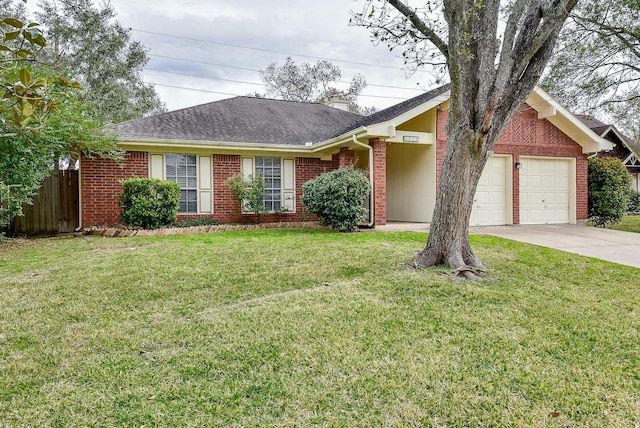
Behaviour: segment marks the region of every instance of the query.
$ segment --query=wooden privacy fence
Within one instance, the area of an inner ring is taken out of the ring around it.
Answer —
[[[24,234],[31,235],[52,234],[72,232],[79,227],[79,170],[59,170],[44,181],[37,195],[33,197],[33,205],[22,206],[24,215],[13,219],[7,228],[10,235]]]

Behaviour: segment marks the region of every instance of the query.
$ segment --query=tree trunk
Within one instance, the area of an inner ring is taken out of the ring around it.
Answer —
[[[434,18],[435,9],[425,13],[412,8],[407,0],[386,0],[400,15],[389,14],[387,8],[370,5],[358,18],[374,31],[374,37],[390,45],[405,46],[404,56],[420,67],[438,56],[421,45],[427,39],[445,59],[451,81],[450,107],[447,128],[447,144],[429,238],[425,248],[414,263],[416,269],[446,263],[462,276],[475,280],[485,268],[471,248],[468,236],[469,221],[476,188],[489,154],[505,127],[526,100],[541,76],[551,56],[560,29],[578,0],[513,0],[507,5],[499,0],[442,0],[443,13],[448,29],[448,38],[442,38],[444,32],[439,20]]]
[[[440,179],[435,209],[427,244],[414,263],[415,268],[424,268],[444,264],[449,266],[456,271],[458,275],[471,279],[477,279],[480,273],[485,271],[483,264],[473,251],[469,242],[469,223],[475,192],[487,158],[488,146],[493,147],[495,141],[487,141],[487,136],[470,128],[467,124],[469,120],[458,112],[451,112],[447,129],[447,144],[444,164],[449,166],[443,169]]]

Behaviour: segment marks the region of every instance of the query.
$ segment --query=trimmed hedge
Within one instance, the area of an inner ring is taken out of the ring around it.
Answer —
[[[121,182],[123,189],[120,200],[122,211],[121,217],[123,222],[128,225],[140,227],[146,229],[156,229],[163,226],[171,225],[176,222],[180,199],[180,184],[164,180],[148,178],[132,178]]]
[[[352,231],[357,230],[359,223],[363,220],[367,210],[363,205],[366,198],[370,193],[371,187],[368,179],[363,171],[349,167],[332,171],[321,175],[303,184],[302,203],[308,211],[319,216],[322,225],[327,225],[340,231]]]

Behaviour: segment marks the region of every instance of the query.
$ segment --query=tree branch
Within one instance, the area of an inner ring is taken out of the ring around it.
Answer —
[[[415,27],[421,33],[430,41],[434,44],[439,51],[443,54],[448,62],[449,58],[449,46],[427,25],[419,18],[414,10],[400,0],[386,0],[386,1],[408,19]]]

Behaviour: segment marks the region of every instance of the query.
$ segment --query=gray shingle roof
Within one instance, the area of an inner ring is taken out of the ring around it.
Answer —
[[[368,116],[363,116],[355,123],[348,128],[340,130],[334,137],[344,134],[359,127],[372,125],[389,121],[431,100],[436,97],[445,93],[450,90],[450,85],[445,85],[426,92],[413,98],[392,106],[386,109],[378,111]]]
[[[122,139],[133,138],[228,142],[267,144],[303,145],[307,142],[318,142],[332,137],[338,129],[343,129],[358,121],[362,116],[316,103],[306,103],[247,97],[237,97],[120,123],[116,128],[117,135]]]
[[[446,85],[433,90],[368,116],[362,116],[316,103],[306,103],[269,99],[246,97],[237,97],[120,123],[116,127],[116,133],[122,139],[144,139],[247,143],[281,145],[303,145],[307,142],[317,143],[337,137],[360,127],[388,121],[448,91],[450,86]]]
[[[637,142],[630,138],[625,135],[612,125],[608,125],[601,121],[591,116],[579,116],[580,120],[584,123],[597,134],[603,137],[605,136],[604,134],[611,129],[614,129],[622,138],[623,143],[636,157],[640,157],[640,143]]]

